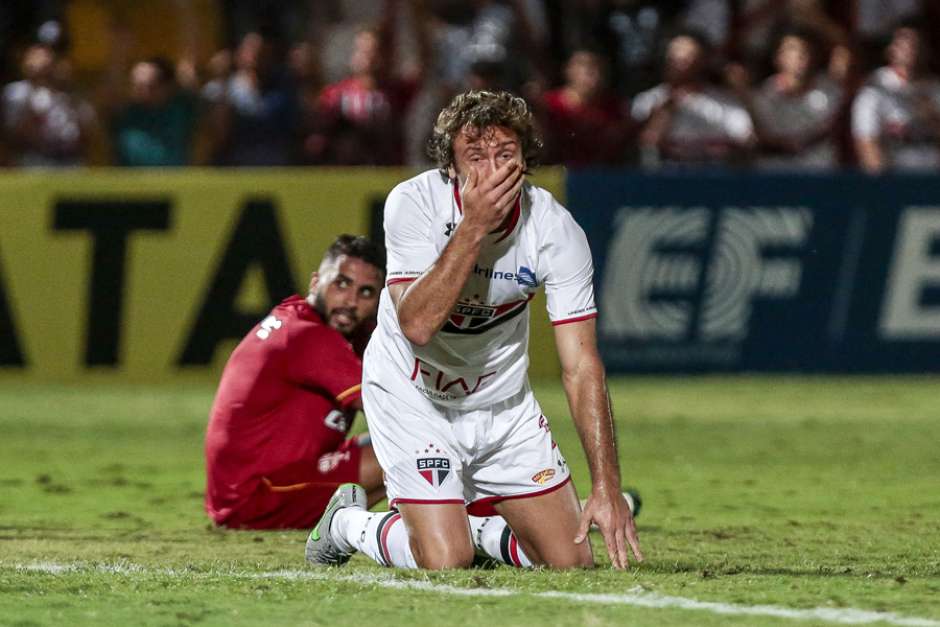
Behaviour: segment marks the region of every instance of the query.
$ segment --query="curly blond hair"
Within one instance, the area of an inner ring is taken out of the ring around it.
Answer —
[[[439,114],[434,126],[432,135],[428,142],[427,153],[437,164],[442,174],[447,175],[448,169],[455,165],[454,148],[454,141],[461,130],[467,127],[481,131],[489,127],[500,126],[510,129],[516,133],[521,144],[521,149],[527,168],[537,165],[539,153],[543,145],[532,114],[525,100],[505,91],[492,92],[488,91],[469,91],[457,95]]]

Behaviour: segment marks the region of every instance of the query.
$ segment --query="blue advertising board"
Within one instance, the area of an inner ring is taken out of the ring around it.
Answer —
[[[594,254],[601,352],[611,371],[631,372],[784,371],[823,372],[940,372],[940,176],[868,177],[852,173],[810,176],[721,172],[658,174],[590,170],[570,172],[567,181],[567,204],[587,234]]]

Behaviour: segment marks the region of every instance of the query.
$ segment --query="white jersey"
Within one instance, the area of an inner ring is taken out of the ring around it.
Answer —
[[[852,131],[856,139],[867,139],[880,141],[883,145],[888,168],[906,170],[935,170],[940,167],[940,140],[920,111],[927,107],[940,111],[940,82],[933,78],[913,83],[903,80],[891,67],[884,67],[875,71],[855,99],[852,112]]]
[[[504,230],[487,236],[477,260],[445,325],[425,347],[412,344],[402,333],[387,287],[381,295],[377,326],[364,357],[364,381],[376,381],[387,390],[395,390],[401,383],[413,388],[438,405],[461,409],[477,409],[506,399],[522,390],[527,383],[528,303],[541,285],[545,287],[549,317],[554,325],[595,317],[592,258],[584,233],[571,216],[546,190],[526,184]],[[457,186],[435,169],[419,175],[396,186],[386,200],[384,221],[387,253],[387,285],[414,280],[435,263],[463,218]]]
[[[37,142],[16,157],[17,165],[28,167],[65,166],[78,166],[81,162],[82,128],[95,122],[95,110],[87,101],[63,91],[21,80],[4,86],[0,99],[0,110],[3,114],[3,125],[9,132],[25,124],[27,119],[32,119],[36,126]]]
[[[843,97],[841,86],[820,74],[804,92],[794,94],[783,92],[775,75],[768,78],[754,95],[754,110],[762,125],[772,135],[811,142],[797,155],[760,154],[757,159],[757,167],[765,169],[795,169],[814,170],[835,168],[838,164],[834,125]]]
[[[709,86],[699,91],[687,93],[677,102],[664,138],[663,157],[668,162],[708,163],[723,160],[734,147],[746,144],[753,135],[753,123],[747,110],[729,92]],[[657,108],[662,106],[671,98],[672,90],[666,83],[637,94],[630,109],[634,120],[641,124],[645,124]]]

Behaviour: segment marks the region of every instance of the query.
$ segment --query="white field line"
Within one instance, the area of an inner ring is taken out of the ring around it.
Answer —
[[[522,596],[598,605],[626,605],[640,607],[700,611],[722,615],[765,616],[796,620],[810,620],[841,624],[859,624],[882,623],[910,627],[940,627],[940,622],[929,618],[907,617],[890,612],[879,612],[854,608],[825,608],[798,609],[769,605],[749,605],[702,601],[683,597],[663,595],[635,587],[622,594],[596,594],[555,591],[531,592],[506,588],[465,588],[423,580],[397,579],[393,575],[361,574],[342,574],[334,569],[318,570],[281,570],[255,573],[223,570],[207,571],[192,571],[169,569],[152,569],[126,562],[103,564],[36,562],[25,564],[12,564],[0,562],[0,569],[12,569],[17,571],[59,575],[74,573],[94,572],[124,576],[153,576],[203,578],[232,577],[246,579],[343,582],[389,589],[408,590],[467,597],[501,597]]]

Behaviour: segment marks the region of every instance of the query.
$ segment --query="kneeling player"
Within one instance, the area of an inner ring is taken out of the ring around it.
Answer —
[[[294,296],[285,300],[247,334],[232,354],[223,373],[209,421],[205,446],[207,469],[206,510],[215,523],[229,527],[262,529],[285,528],[309,528],[321,517],[332,494],[340,484],[355,481],[365,486],[370,504],[384,497],[381,470],[367,436],[345,439],[355,413],[360,408],[361,354],[375,325],[379,294],[384,281],[385,255],[381,248],[362,237],[342,235],[329,248],[317,272],[313,272],[307,297]]]
[[[549,192],[526,183],[524,175],[540,146],[526,102],[507,93],[471,92],[459,95],[439,114],[430,146],[440,168],[405,181],[390,192],[384,210],[389,275],[379,306],[378,325],[364,357],[363,400],[377,456],[383,468],[392,512],[373,515],[363,509],[363,496],[358,486],[341,487],[307,542],[307,559],[316,564],[342,563],[356,549],[387,565],[430,568],[463,568],[473,561],[475,544],[498,559],[505,552],[514,562],[564,568],[594,565],[587,532],[593,521],[602,533],[614,567],[628,566],[628,548],[641,560],[633,517],[620,489],[620,473],[604,370],[597,352],[591,254],[583,231]],[[527,381],[528,304],[540,285],[545,288],[568,401],[590,468],[593,490],[582,511],[567,466]],[[468,513],[501,515],[512,531],[466,518]]]

